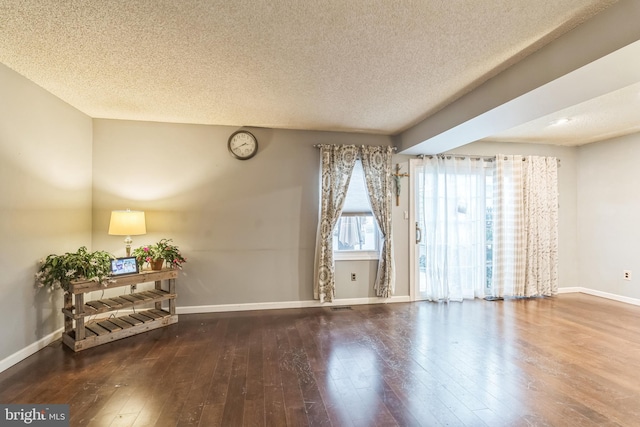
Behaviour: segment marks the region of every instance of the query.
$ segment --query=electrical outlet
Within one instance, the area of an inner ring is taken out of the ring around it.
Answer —
[[[626,280],[630,281],[631,279],[631,271],[629,270],[623,270],[623,276],[624,280]]]
[[[351,273],[351,281],[355,281],[357,280],[356,277],[356,273]]]

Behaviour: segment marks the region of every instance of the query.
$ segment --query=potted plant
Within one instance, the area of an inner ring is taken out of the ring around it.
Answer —
[[[110,276],[111,270],[111,260],[116,258],[111,254],[104,251],[89,252],[85,246],[79,248],[77,252],[72,253],[68,252],[62,255],[51,254],[41,261],[41,265],[36,275],[36,282],[39,287],[49,287],[53,289],[63,289],[68,293],[70,282],[77,280],[91,280],[99,283],[104,286],[113,281]]]
[[[140,267],[145,263],[148,263],[153,270],[160,270],[165,262],[168,268],[175,268],[182,269],[182,264],[186,262],[179,249],[176,245],[171,244],[172,239],[162,239],[154,245],[147,245],[134,249],[131,256],[135,256]]]

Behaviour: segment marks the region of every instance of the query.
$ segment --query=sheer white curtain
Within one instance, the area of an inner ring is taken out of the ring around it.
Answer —
[[[424,228],[425,250],[426,291],[422,295],[431,301],[459,301],[465,298],[484,297],[486,284],[486,226],[488,177],[492,176],[491,166],[482,160],[449,156],[438,156],[430,158],[425,158],[421,169],[417,175],[422,182],[417,183],[424,195],[418,207],[418,218]]]
[[[512,156],[498,155],[496,161],[496,179],[494,195],[495,205],[494,225],[493,284],[492,294],[497,297],[512,296],[518,297],[549,296],[557,293],[558,279],[558,214],[557,161],[556,157],[520,156],[516,155]]]
[[[315,262],[314,297],[322,302],[333,300],[335,293],[335,269],[333,257],[333,231],[342,211],[349,183],[357,157],[358,151],[356,145],[320,145],[321,170],[320,216],[318,226]]]
[[[393,151],[392,147],[376,146],[362,146],[361,151],[363,168],[368,191],[370,204],[381,235],[381,245],[376,278],[374,287],[377,296],[387,298],[393,295],[395,284],[395,270],[392,239],[392,196],[393,192],[392,183],[392,157]]]

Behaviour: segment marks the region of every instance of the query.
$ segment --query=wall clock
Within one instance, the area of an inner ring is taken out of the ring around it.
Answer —
[[[228,144],[229,152],[238,159],[245,160],[252,158],[258,152],[258,143],[256,137],[248,131],[240,130],[235,132],[229,137]]]

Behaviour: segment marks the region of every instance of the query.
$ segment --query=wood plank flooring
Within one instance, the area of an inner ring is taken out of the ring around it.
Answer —
[[[324,308],[181,315],[177,324],[76,353],[56,342],[0,374],[0,403],[69,403],[72,426],[174,426],[522,426],[640,426],[640,307],[580,294],[564,294],[554,298],[489,302],[481,300],[444,304],[424,302],[360,306],[347,310]]]

